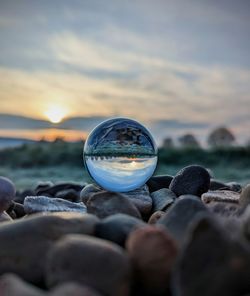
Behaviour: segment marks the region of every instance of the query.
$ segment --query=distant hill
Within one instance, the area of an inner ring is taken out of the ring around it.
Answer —
[[[29,143],[34,143],[35,141],[29,139],[21,138],[16,138],[4,137],[0,137],[0,149],[3,149],[7,147],[17,147],[22,145],[26,143],[28,144]]]

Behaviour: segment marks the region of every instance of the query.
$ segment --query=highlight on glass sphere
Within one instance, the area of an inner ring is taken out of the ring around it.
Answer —
[[[125,192],[133,190],[143,185],[153,174],[157,164],[157,147],[149,131],[142,125],[136,121],[125,118],[113,118],[105,121],[98,125],[89,135],[84,146],[84,159],[86,167],[91,177],[95,180],[98,185],[107,190],[117,192]]]

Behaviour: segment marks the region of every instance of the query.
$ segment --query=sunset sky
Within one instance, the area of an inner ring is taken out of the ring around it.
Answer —
[[[103,117],[124,116],[136,119],[167,135],[178,128],[178,133],[195,130],[202,136],[205,130],[221,125],[228,125],[242,141],[249,139],[250,117],[250,14],[250,0],[216,0],[205,1],[191,0],[137,0],[132,1],[108,0],[70,0],[0,0],[0,113],[15,114],[50,121],[56,123],[67,117]],[[28,125],[26,129],[8,129],[0,127],[0,135],[26,135],[31,132]]]

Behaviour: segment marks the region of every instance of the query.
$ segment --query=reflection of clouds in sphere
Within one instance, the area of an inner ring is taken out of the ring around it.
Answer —
[[[90,134],[86,141],[84,148],[84,158],[87,169],[91,176],[99,185],[108,190],[122,192],[124,192],[135,189],[143,185],[152,175],[155,169],[157,162],[157,147],[151,135],[147,129],[136,121],[124,118],[118,118],[105,121],[96,127]]]

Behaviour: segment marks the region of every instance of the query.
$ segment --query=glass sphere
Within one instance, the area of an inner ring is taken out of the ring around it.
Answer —
[[[89,135],[84,146],[84,159],[86,167],[90,175],[96,182],[99,185],[105,189],[116,192],[125,192],[133,190],[143,185],[153,174],[157,164],[157,146],[149,131],[141,124],[133,120],[125,118],[113,118],[105,121],[98,125]]]

